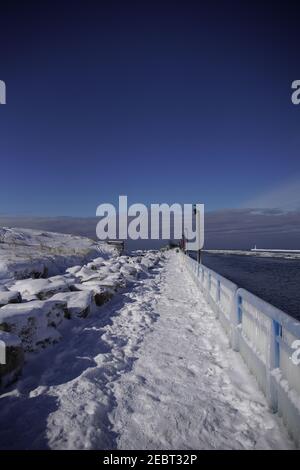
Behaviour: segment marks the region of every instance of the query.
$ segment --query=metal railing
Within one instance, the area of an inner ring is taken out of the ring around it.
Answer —
[[[274,412],[278,412],[282,417],[292,437],[300,448],[300,360],[295,361],[295,343],[300,349],[300,322],[246,290],[241,288],[217,273],[187,256],[182,255],[185,263],[217,317],[221,322],[228,336],[232,349],[239,352],[257,381],[259,386],[266,396],[270,409]],[[300,350],[298,355],[300,359]]]

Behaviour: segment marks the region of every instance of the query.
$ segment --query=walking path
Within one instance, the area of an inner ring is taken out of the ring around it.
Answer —
[[[66,331],[61,342],[39,354],[26,365],[22,379],[9,391],[0,397],[0,448],[102,449],[269,449],[292,448],[292,444],[279,418],[269,412],[263,395],[238,354],[230,350],[226,336],[190,275],[183,265],[179,254],[170,253],[162,264],[154,269],[150,276],[137,282],[129,292],[119,295],[103,308],[101,316],[92,316],[83,322],[78,320],[70,331]]]

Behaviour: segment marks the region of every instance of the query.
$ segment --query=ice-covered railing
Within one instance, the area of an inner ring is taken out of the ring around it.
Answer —
[[[239,351],[267,398],[270,408],[281,415],[291,435],[300,447],[300,366],[295,345],[300,349],[300,322],[246,290],[239,287],[227,279],[189,257],[184,255],[185,263],[199,285],[204,295],[222,324],[229,337],[231,346],[235,351]]]

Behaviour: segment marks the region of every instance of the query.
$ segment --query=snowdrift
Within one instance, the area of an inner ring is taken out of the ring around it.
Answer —
[[[0,287],[10,279],[23,279],[27,277],[45,277],[49,275],[55,275],[60,273],[70,266],[85,263],[94,258],[100,255],[107,258],[116,253],[116,249],[104,243],[98,243],[88,238],[64,234],[25,229],[9,228],[0,228]]]
[[[39,232],[28,230],[0,229],[1,242],[0,247],[0,346],[5,349],[6,361],[0,361],[0,387],[16,379],[22,368],[23,363],[30,353],[34,353],[60,340],[64,330],[72,319],[79,318],[83,319],[92,314],[100,314],[100,307],[110,300],[117,292],[136,281],[159,261],[160,254],[151,252],[139,252],[131,256],[119,255],[118,250],[104,244],[98,244],[86,238],[47,232]]]

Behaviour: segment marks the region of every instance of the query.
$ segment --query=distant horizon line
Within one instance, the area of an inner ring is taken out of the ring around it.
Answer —
[[[264,208],[246,207],[223,207],[225,208],[211,209],[205,210],[205,213],[231,212],[243,212],[248,211],[254,214],[267,213],[275,215],[276,214],[280,215],[284,214],[295,213],[300,213],[300,209],[283,209],[276,207],[272,208],[268,207]],[[100,216],[94,215],[70,215],[66,214],[62,215],[47,215],[27,213],[16,214],[10,213],[0,212],[0,217],[15,218],[47,218],[51,219],[56,218],[56,219],[63,218],[81,218],[88,219],[97,218]],[[145,204],[146,207],[150,207],[152,204]],[[117,214],[119,213],[117,210]]]

